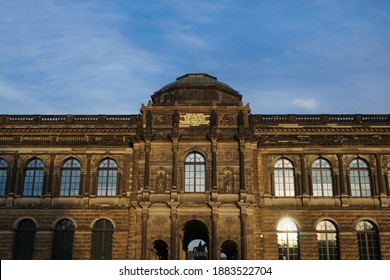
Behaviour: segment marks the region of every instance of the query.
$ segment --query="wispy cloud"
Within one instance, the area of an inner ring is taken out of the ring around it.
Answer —
[[[362,0],[352,4],[344,1],[277,1],[233,1],[213,2],[202,0],[189,2],[177,0],[173,1],[157,0],[151,3],[139,0],[130,1],[68,0],[1,0],[0,8],[0,113],[138,113],[141,102],[146,103],[152,93],[179,76],[189,72],[207,72],[241,92],[245,103],[250,102],[253,113],[366,113],[388,113],[390,64],[390,29],[386,28],[390,23],[390,5],[385,1],[372,5]]]
[[[297,98],[293,101],[293,105],[300,108],[309,109],[307,110],[312,110],[316,109],[318,105],[316,100],[313,98],[303,99],[305,98]]]
[[[12,16],[5,16],[0,22],[1,30],[0,41],[7,44],[0,44],[2,70],[0,70],[0,78],[7,83],[8,87],[2,90],[10,92],[10,88],[18,88],[19,96],[28,96],[32,99],[40,100],[42,105],[50,102],[53,111],[96,113],[114,113],[137,112],[140,104],[133,104],[132,99],[136,96],[143,96],[146,101],[149,97],[143,95],[151,93],[155,88],[147,84],[147,77],[171,67],[162,61],[157,54],[139,48],[113,27],[123,18],[112,17],[110,12],[102,10],[94,11],[95,6],[86,4],[78,5],[74,3],[68,6],[63,6],[45,1],[37,1],[36,6],[30,6],[27,10],[17,8],[20,3],[8,4],[8,8],[0,12],[0,18],[12,9],[17,9]],[[0,111],[9,113],[9,107],[1,101]],[[37,106],[31,111],[38,112],[43,110],[42,106]],[[111,104],[117,104],[114,108]]]

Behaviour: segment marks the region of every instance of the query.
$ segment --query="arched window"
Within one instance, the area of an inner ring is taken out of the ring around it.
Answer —
[[[6,191],[7,181],[7,174],[8,166],[7,162],[3,159],[0,158],[0,195],[5,195]]]
[[[72,221],[68,219],[61,219],[57,224],[54,231],[52,255],[52,259],[57,260],[68,260],[72,259],[74,234],[75,230],[74,225]]]
[[[44,169],[44,165],[42,161],[38,159],[32,159],[27,165],[25,172],[24,184],[23,193],[24,196],[39,196],[43,194],[43,189]]]
[[[152,259],[157,260],[168,260],[168,246],[166,242],[162,240],[155,240],[153,244],[153,253]]]
[[[73,158],[66,161],[63,166],[62,169],[61,183],[60,196],[75,196],[79,195],[80,189],[80,175],[81,169],[80,162]]]
[[[92,234],[92,246],[91,259],[100,260],[108,260],[112,258],[112,249],[113,229],[114,229],[112,224],[109,220],[105,219],[101,219],[95,223]]]
[[[336,260],[340,259],[339,253],[338,238],[338,234],[335,226],[332,222],[324,220],[319,223],[316,228],[317,234],[319,257],[320,260]]]
[[[360,159],[355,159],[353,160],[352,160],[349,167],[350,167],[350,179],[351,195],[354,196],[363,196],[361,197],[371,196],[370,178],[370,174],[368,166],[366,162]]]
[[[25,219],[20,221],[15,232],[14,247],[13,259],[20,260],[30,260],[33,258],[35,238],[36,228],[35,222],[30,219]]]
[[[388,190],[390,194],[390,162],[388,162],[387,165],[387,178]]]
[[[291,162],[289,160],[285,159],[280,159],[275,163],[274,168],[274,180],[275,192],[275,196],[293,196],[295,195],[294,172],[293,166]]]
[[[188,155],[185,161],[185,192],[205,192],[205,160],[203,156],[195,152]]]
[[[280,222],[277,227],[278,247],[279,260],[299,260],[299,253],[298,230],[294,222],[288,219],[285,219]]]
[[[313,162],[312,166],[312,178],[313,196],[333,196],[332,181],[332,177],[330,164],[325,160],[323,159],[318,159]]]
[[[364,220],[359,222],[356,227],[360,259],[365,260],[378,260],[381,258],[380,255],[379,234],[376,226],[372,223],[368,221]]]
[[[100,164],[98,170],[98,186],[97,195],[100,196],[115,196],[117,193],[117,163],[112,159],[104,159]]]

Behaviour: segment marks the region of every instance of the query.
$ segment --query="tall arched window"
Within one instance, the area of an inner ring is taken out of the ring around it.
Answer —
[[[100,196],[115,196],[117,193],[117,163],[112,159],[109,158],[104,160],[100,163],[98,170],[98,186],[97,195]]]
[[[295,223],[288,219],[285,219],[280,222],[277,227],[278,246],[278,250],[279,260],[297,260],[300,258],[299,254],[298,231],[297,227],[296,227]]]
[[[285,159],[280,159],[278,160],[277,160],[274,166],[274,180],[275,192],[275,196],[293,196],[295,195],[294,172],[293,166],[291,162],[289,160]]]
[[[360,159],[355,159],[353,160],[352,160],[349,167],[350,167],[350,179],[351,195],[354,196],[363,196],[361,197],[371,196],[370,178],[370,174],[368,166],[366,162]]]
[[[7,162],[3,159],[0,158],[0,195],[5,195],[6,191],[7,181],[7,174],[8,166]]]
[[[185,192],[205,192],[205,160],[203,156],[195,152],[188,155],[185,161]]]
[[[323,159],[318,159],[313,162],[312,166],[312,178],[313,196],[333,196],[332,181],[332,176],[330,164],[325,160]]]
[[[44,169],[44,165],[42,161],[38,159],[33,159],[28,163],[26,168],[24,182],[23,195],[26,196],[39,196],[43,194],[43,189]]]
[[[387,180],[389,195],[390,193],[390,162],[388,162],[387,165]]]
[[[20,221],[15,232],[14,247],[13,259],[20,260],[30,260],[33,258],[35,238],[36,228],[36,224],[30,219],[24,219]]]
[[[94,224],[92,235],[92,244],[91,259],[100,260],[108,260],[112,258],[112,247],[113,231],[114,229],[112,224],[109,220],[105,219],[101,219]]]
[[[81,169],[80,162],[73,158],[66,161],[63,166],[62,169],[61,183],[60,196],[75,196],[79,195],[80,189],[80,175]]]
[[[73,248],[73,244],[75,228],[73,222],[68,219],[61,219],[57,224],[54,231],[52,255],[52,259],[59,260],[68,260],[72,259]]]
[[[379,234],[377,228],[374,224],[369,221],[364,220],[359,222],[356,227],[360,259],[365,260],[378,260],[382,257],[380,255]]]
[[[320,260],[336,260],[340,259],[339,253],[338,238],[338,234],[335,226],[332,222],[324,220],[319,223],[316,228],[317,234],[319,257]]]

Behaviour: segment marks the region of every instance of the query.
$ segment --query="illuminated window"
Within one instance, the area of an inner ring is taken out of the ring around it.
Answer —
[[[275,192],[275,196],[294,196],[295,194],[294,175],[294,171],[292,163],[289,160],[285,159],[280,159],[275,163],[274,168],[274,178]]]
[[[187,156],[185,163],[185,192],[205,192],[205,160],[203,156],[198,153],[192,153]]]
[[[363,160],[359,159],[354,159],[350,164],[350,179],[351,195],[354,196],[363,196],[361,197],[371,196],[370,178],[368,165]]]
[[[318,244],[319,256],[319,260],[336,260],[340,259],[339,252],[338,240],[338,236],[336,228],[332,222],[328,221],[322,221],[316,226]]]
[[[80,183],[80,163],[75,159],[68,159],[64,164],[62,168],[61,186],[60,193],[61,196],[75,196],[79,195]]]
[[[72,259],[73,245],[74,235],[75,229],[74,225],[72,221],[68,219],[61,219],[57,224],[55,228],[53,239],[53,243],[52,258],[56,260],[68,260]]]
[[[108,219],[103,219],[96,222],[93,229],[92,238],[92,246],[91,259],[100,260],[108,260],[112,258],[112,249],[113,229],[113,225]]]
[[[117,164],[114,160],[110,159],[105,159],[100,163],[98,171],[98,188],[97,195],[100,196],[115,196],[117,193]]]
[[[360,221],[356,227],[357,235],[359,250],[359,255],[361,260],[378,260],[382,257],[380,257],[379,234],[377,229],[375,225],[368,221]]]
[[[44,169],[44,165],[42,161],[38,159],[32,159],[28,164],[26,168],[24,182],[23,195],[26,196],[39,196],[43,194],[43,189]]]
[[[313,196],[333,196],[332,183],[332,178],[330,165],[326,160],[322,159],[318,159],[313,162],[312,167],[312,178]]]
[[[34,247],[35,240],[36,226],[34,222],[30,219],[24,219],[18,224],[15,235],[14,244],[14,250],[13,259],[18,260],[29,260],[33,259]]]
[[[299,260],[299,250],[298,235],[298,231],[296,225],[291,220],[285,219],[279,223],[277,227],[278,247],[279,260]]]
[[[7,173],[8,165],[6,161],[0,158],[0,195],[4,195],[6,191],[7,181]]]

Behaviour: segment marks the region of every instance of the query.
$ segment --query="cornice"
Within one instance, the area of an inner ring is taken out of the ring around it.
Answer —
[[[56,147],[61,146],[59,147],[97,146],[120,146],[127,147],[129,144],[129,140],[128,136],[124,135],[0,135],[0,146],[5,147]]]
[[[288,134],[295,133],[331,133],[335,134],[344,133],[390,133],[390,126],[383,126],[377,127],[373,126],[365,127],[358,126],[338,127],[317,126],[303,127],[291,127],[280,126],[276,127],[267,127],[255,128],[254,133],[255,135],[259,135],[273,133],[290,133]]]
[[[330,135],[325,135],[263,135],[256,138],[259,147],[280,146],[287,146],[291,147],[298,146],[343,146],[390,146],[390,135],[345,135]]]
[[[56,133],[54,134],[62,133],[66,134],[73,133],[80,133],[84,134],[86,133],[91,134],[100,133],[104,133],[131,134],[135,134],[136,130],[136,127],[84,127],[86,126],[80,127],[48,127],[30,126],[28,127],[0,127],[0,134],[24,134],[28,133],[41,135],[44,134],[51,134]]]

